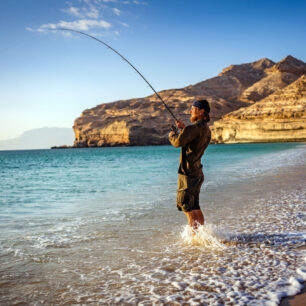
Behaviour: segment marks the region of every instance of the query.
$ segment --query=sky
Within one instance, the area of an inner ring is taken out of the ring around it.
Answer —
[[[62,27],[82,31],[95,36],[109,44],[134,64],[144,75],[157,91],[167,89],[184,87],[215,76],[229,65],[252,62],[265,57],[277,62],[289,54],[306,62],[306,1],[259,0],[71,0],[0,0],[0,140],[18,137],[26,130],[45,127],[72,127],[74,121],[84,110],[102,103],[151,95],[152,91],[139,76],[121,59],[114,53],[94,40],[78,34],[55,30]]]

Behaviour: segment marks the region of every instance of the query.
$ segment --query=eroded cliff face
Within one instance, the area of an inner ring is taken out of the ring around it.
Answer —
[[[278,90],[285,87],[293,82],[298,79],[301,75],[306,74],[306,67],[305,63],[291,56],[288,56],[278,63],[266,69],[265,70],[265,76],[261,79],[245,90],[241,95],[241,100],[245,101],[256,102],[264,98]]]
[[[240,97],[243,92],[248,88],[265,77],[267,76],[266,70],[276,65],[274,62],[266,58],[256,61],[256,62],[238,65],[232,65],[224,69],[217,77],[209,79],[191,86],[190,91],[193,95],[203,94],[204,93],[208,96],[212,96],[216,100],[225,100],[232,104],[236,104]]]
[[[235,143],[258,142],[271,142],[294,141],[306,141],[306,75],[303,75],[296,81],[284,88],[279,90],[260,101],[250,106],[225,115],[222,119],[214,123],[212,130],[212,137],[214,142],[219,143]]]
[[[154,145],[167,144],[170,127],[174,122],[165,109],[162,103],[153,95],[145,98],[117,101],[116,102],[103,104],[83,112],[82,116],[75,120],[74,129],[76,137],[75,144],[76,147],[111,146],[145,145]],[[189,113],[189,106],[196,97],[192,96],[187,96],[183,91],[177,90],[160,92],[161,97],[166,100],[168,106],[177,116],[186,120]]]
[[[228,66],[218,76],[184,88],[167,90],[158,92],[178,119],[189,122],[189,110],[192,103],[195,99],[207,99],[211,106],[211,125],[224,115],[241,108],[246,107],[295,81],[306,71],[306,64],[288,55],[282,62],[276,63],[266,58],[252,63]],[[80,117],[76,119],[73,127],[75,134],[74,147],[80,147],[122,146],[135,145],[157,145],[168,144],[168,135],[170,128],[174,121],[155,94],[144,98],[125,100],[102,104],[90,109],[85,110]],[[215,129],[217,142],[222,142],[225,131],[221,132],[221,124],[219,129]],[[230,133],[229,139],[234,139]]]

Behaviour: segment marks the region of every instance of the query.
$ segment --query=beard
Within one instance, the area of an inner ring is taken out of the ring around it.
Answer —
[[[196,122],[198,120],[198,116],[196,115],[190,115],[190,122]]]

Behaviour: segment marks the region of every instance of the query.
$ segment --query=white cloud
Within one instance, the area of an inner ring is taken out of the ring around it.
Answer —
[[[67,9],[62,9],[62,11],[70,15],[72,15],[81,18],[87,17],[91,18],[96,19],[99,17],[99,10],[92,4],[88,1],[85,1],[86,3],[89,7],[80,7],[80,8],[73,6],[71,6]]]
[[[95,19],[99,17],[99,12],[97,8],[92,5],[91,5],[89,10],[86,11],[85,14],[87,17],[93,18]]]
[[[137,5],[148,5],[148,3],[144,1],[142,1],[134,0],[133,3]]]
[[[34,29],[30,27],[29,27],[24,28],[28,31],[35,32],[44,32],[45,30],[38,28],[40,29]]]
[[[93,29],[102,29],[106,30],[112,27],[112,24],[104,20],[102,20],[100,16],[109,16],[114,18],[113,14],[121,17],[122,11],[117,7],[113,7],[117,4],[114,3],[123,4],[129,4],[144,5],[148,3],[140,0],[77,0],[69,1],[69,0],[65,2],[66,8],[60,10],[70,15],[70,18],[75,17],[70,21],[58,21],[51,23],[46,23],[41,25],[37,27],[26,27],[26,31],[45,32],[52,30],[56,30],[60,28],[68,28],[73,30],[86,31],[90,31]],[[128,28],[130,26],[128,24],[122,21],[116,21],[118,27],[119,24],[124,27]],[[117,27],[113,27],[113,32],[116,36],[118,31]]]
[[[113,12],[118,16],[121,14],[120,10],[116,8],[113,8]]]
[[[81,19],[81,20],[70,22],[61,21],[58,25],[60,27],[65,27],[73,29],[84,30],[88,30],[91,28],[102,28],[107,29],[111,27],[111,24],[103,20],[95,20]]]
[[[81,17],[83,15],[80,13],[80,9],[76,7],[71,6],[67,9],[63,9],[63,11],[67,13],[77,17]]]
[[[68,31],[62,31],[61,35],[62,34],[64,36],[68,37],[72,37],[72,33]]]
[[[44,32],[50,30],[54,30],[62,28],[72,29],[73,30],[86,31],[91,29],[92,28],[100,28],[107,29],[111,27],[111,24],[103,20],[98,20],[83,19],[79,20],[70,22],[64,21],[60,21],[59,23],[55,24],[52,23],[46,24],[41,25],[38,29],[35,29],[27,27],[26,30],[31,31]]]
[[[117,3],[120,1],[116,0],[93,0],[93,2],[98,4],[99,3],[109,3],[114,2],[112,3]],[[84,0],[82,1],[86,1],[86,2],[90,0]]]
[[[130,26],[128,24],[123,22],[119,22],[119,24],[121,24],[123,26],[128,28]]]

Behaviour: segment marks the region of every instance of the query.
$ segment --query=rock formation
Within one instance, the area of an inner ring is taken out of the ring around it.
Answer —
[[[260,101],[248,107],[240,109],[226,115],[220,120],[214,123],[212,129],[213,141],[217,143],[235,143],[258,142],[272,142],[295,141],[306,141],[306,75],[303,75],[293,83],[284,88],[277,91]]]
[[[288,55],[285,59],[277,63],[265,58],[251,63],[230,66],[224,69],[218,76],[184,88],[167,90],[158,92],[176,116],[188,124],[189,118],[189,109],[193,100],[203,98],[208,100],[211,105],[211,124],[226,114],[248,106],[295,81],[306,71],[306,64]],[[73,127],[75,134],[74,147],[80,147],[120,146],[137,145],[155,145],[168,144],[168,135],[170,127],[174,122],[164,106],[154,94],[144,98],[125,100],[101,104],[91,109],[85,110],[80,117],[76,119]]]
[[[265,71],[266,76],[255,83],[244,91],[241,96],[241,100],[245,101],[256,102],[271,94],[277,90],[282,88],[290,84],[300,77],[301,75],[306,74],[306,67],[305,63],[291,56],[288,56],[278,63],[267,69]]]
[[[138,145],[151,145],[168,144],[168,140],[167,136],[169,132],[170,126],[174,123],[172,118],[165,109],[162,103],[153,95],[148,97],[139,99],[123,100],[99,105],[92,109],[85,110],[79,118],[75,120],[74,128],[76,139],[75,146],[82,147]],[[197,97],[187,96],[183,90],[169,90],[159,93],[161,97],[166,100],[168,105],[176,115],[182,118],[188,115],[188,105]]]

